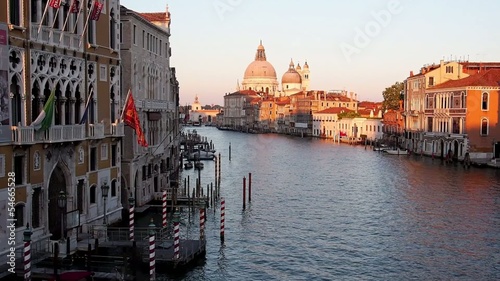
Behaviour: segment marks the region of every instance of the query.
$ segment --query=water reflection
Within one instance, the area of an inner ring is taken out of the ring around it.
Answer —
[[[183,276],[187,280],[357,280],[362,279],[391,280],[448,280],[452,279],[473,280],[500,280],[500,197],[499,170],[473,168],[466,170],[459,165],[444,165],[441,160],[417,156],[397,156],[374,152],[368,148],[334,144],[330,141],[304,139],[284,136],[243,134],[202,127],[197,131],[214,142],[218,153],[222,154],[222,194],[226,199],[226,213],[225,244],[221,247],[219,236],[219,210],[207,212],[207,233],[208,245],[206,262]],[[247,176],[252,173],[252,202],[242,211],[242,178]],[[214,162],[206,162],[202,175],[202,186],[214,181]],[[181,228],[181,236],[197,232],[198,213],[194,212],[188,230]],[[191,175],[191,187],[197,175],[192,171],[184,171],[183,176]],[[231,162],[227,157],[231,142]]]

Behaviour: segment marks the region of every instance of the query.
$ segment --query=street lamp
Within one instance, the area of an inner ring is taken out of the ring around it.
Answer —
[[[106,219],[107,212],[106,205],[106,201],[108,196],[109,190],[110,187],[108,186],[107,181],[104,181],[103,185],[101,186],[103,201],[104,199],[104,207],[103,224],[105,225],[107,224]]]
[[[65,193],[62,189],[59,193],[57,200],[58,207],[60,208],[61,212],[61,238],[63,239],[65,238],[64,227],[64,212],[66,208],[67,202],[67,198]]]

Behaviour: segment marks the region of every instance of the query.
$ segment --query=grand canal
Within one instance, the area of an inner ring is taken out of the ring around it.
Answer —
[[[160,280],[430,280],[500,280],[500,170],[473,168],[465,170],[459,165],[445,165],[440,160],[417,156],[396,156],[375,152],[365,147],[335,144],[330,141],[268,134],[259,135],[222,131],[209,127],[192,128],[213,142],[222,156],[222,172],[221,191],[226,200],[226,230],[224,246],[219,239],[219,210],[208,209],[207,222],[207,257],[203,263],[180,276],[161,276]],[[196,237],[198,233],[197,212],[189,217],[184,211],[181,238]],[[252,172],[252,202],[242,211],[242,179]],[[202,187],[214,181],[214,162],[206,162],[202,175]],[[182,172],[184,177],[190,176],[192,188],[197,174],[194,170]],[[232,154],[229,162],[229,144]]]

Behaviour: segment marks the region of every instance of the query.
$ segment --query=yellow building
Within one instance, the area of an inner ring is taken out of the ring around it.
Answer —
[[[52,8],[46,0],[22,0],[18,1],[1,1],[0,15],[0,46],[9,58],[8,69],[2,62],[0,73],[4,79],[0,84],[2,88],[2,110],[9,110],[11,114],[3,115],[0,155],[0,210],[5,210],[9,199],[6,188],[11,174],[15,187],[16,247],[22,247],[22,233],[28,224],[33,231],[32,240],[40,245],[46,245],[70,241],[70,248],[75,249],[77,232],[86,231],[89,225],[115,222],[121,218],[120,162],[121,138],[123,134],[123,123],[119,122],[120,105],[120,78],[119,33],[119,0],[105,1],[98,19],[88,15],[97,11],[97,5],[81,1],[81,6],[70,6],[70,1],[62,2],[60,8]],[[32,125],[46,105],[53,90],[55,94],[54,111],[49,128],[36,130]],[[6,228],[7,213],[0,212],[0,260],[5,257],[8,250],[5,240],[9,234]],[[58,199],[64,199],[65,206],[58,206]],[[109,187],[107,197],[103,196],[104,187]],[[63,255],[66,247],[61,247]]]

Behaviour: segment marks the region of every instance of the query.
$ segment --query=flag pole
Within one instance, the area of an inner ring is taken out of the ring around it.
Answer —
[[[80,4],[80,5],[77,17],[75,23],[76,21],[75,27],[74,25],[73,32],[71,33],[75,33],[75,32],[78,27],[78,22],[81,12],[83,9],[83,3],[86,1],[82,0],[79,1],[81,1]]]
[[[129,88],[124,104],[124,106],[127,105],[128,100],[131,92],[131,91]],[[123,121],[123,116],[125,112],[124,108],[122,108],[121,118]]]
[[[52,36],[54,27],[56,20],[55,20],[58,16],[59,12],[61,8],[60,3],[62,2],[59,2],[59,9],[58,7],[55,15],[53,19],[52,25],[50,31],[48,39],[49,39],[49,41]],[[61,33],[62,35],[62,32]]]
[[[89,11],[87,18],[87,21],[86,19],[85,24],[82,32],[81,39],[79,44],[79,48],[81,46],[83,37],[84,37],[86,29],[87,29],[90,16],[92,13],[93,8],[95,4],[95,2],[98,0],[94,0],[92,3],[90,8]]]
[[[48,0],[45,7],[44,12],[42,15],[42,17],[40,21],[37,33],[37,39],[38,41],[38,37],[41,30],[43,21],[46,15],[50,1],[51,0]]]
[[[62,44],[61,43],[64,32],[69,18],[72,13],[71,14],[71,9],[73,5],[76,0],[72,0],[71,4],[70,5],[70,9],[69,7],[68,13],[64,22],[61,32],[59,40],[59,44],[58,45]]]

